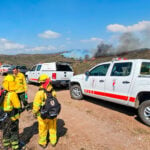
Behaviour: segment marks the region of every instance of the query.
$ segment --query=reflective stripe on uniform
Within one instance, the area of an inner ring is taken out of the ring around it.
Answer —
[[[11,111],[13,109],[13,105],[12,107],[10,101],[11,93],[9,92],[7,96],[7,102],[6,100],[7,104],[7,107],[3,109],[6,111]]]
[[[14,145],[16,146],[12,146],[12,149],[14,150],[18,150],[19,146],[20,145]]]
[[[6,147],[10,145],[10,143],[3,143],[3,146]]]
[[[33,104],[38,107],[42,106],[38,103],[34,102]]]
[[[56,136],[56,134],[51,134],[50,136],[51,138],[55,138]]]
[[[5,147],[10,145],[10,139],[3,139],[3,146]]]
[[[14,141],[10,143],[13,145],[16,145],[20,143],[18,141]]]
[[[19,119],[20,116],[18,112],[16,115],[11,117],[12,120],[14,121],[18,119]]]
[[[19,141],[13,141],[12,143],[11,141],[12,146],[12,150],[13,148],[14,150],[19,148]]]
[[[44,137],[39,137],[39,144],[46,144],[46,136]]]

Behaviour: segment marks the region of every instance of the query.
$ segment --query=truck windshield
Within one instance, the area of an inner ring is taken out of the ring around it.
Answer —
[[[68,71],[72,72],[72,70],[70,66],[68,65],[57,64],[56,67],[57,67],[57,71]]]
[[[150,62],[143,62],[141,66],[141,69],[140,74],[143,75],[150,75]]]

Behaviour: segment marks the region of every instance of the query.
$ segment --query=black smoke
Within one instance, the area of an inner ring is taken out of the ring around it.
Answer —
[[[119,37],[117,41],[117,42],[116,46],[102,42],[101,43],[97,45],[97,48],[94,54],[94,57],[106,56],[107,54],[107,56],[112,55],[117,55],[123,53],[127,53],[132,51],[139,50],[144,48],[148,48],[150,47],[150,43],[148,37],[150,38],[150,32],[142,32],[139,34],[131,32],[124,32],[126,33],[122,33]]]
[[[97,49],[95,53],[94,52],[94,57],[98,57],[102,56],[109,55],[112,53],[113,49],[112,45],[101,42],[97,47]]]

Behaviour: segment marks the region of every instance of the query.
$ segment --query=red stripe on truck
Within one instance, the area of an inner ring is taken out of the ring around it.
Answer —
[[[104,96],[108,97],[122,100],[127,101],[128,100],[128,96],[121,95],[109,93],[97,91],[90,90],[84,89],[84,92],[87,93],[97,95]],[[134,97],[130,97],[129,100],[131,102],[135,102],[135,98]]]
[[[130,97],[129,100],[131,102],[135,102],[135,98],[134,97]]]
[[[37,81],[38,79],[33,78],[29,79],[32,80]]]
[[[56,79],[56,73],[52,73],[52,79]]]

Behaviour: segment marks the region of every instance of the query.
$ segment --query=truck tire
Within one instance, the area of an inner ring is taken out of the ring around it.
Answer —
[[[80,86],[77,84],[76,84],[70,87],[70,94],[73,99],[81,100],[83,97],[82,91]]]
[[[147,101],[142,102],[139,107],[138,110],[138,114],[140,118],[142,121],[143,122],[147,125],[150,126],[150,100],[145,100]]]

